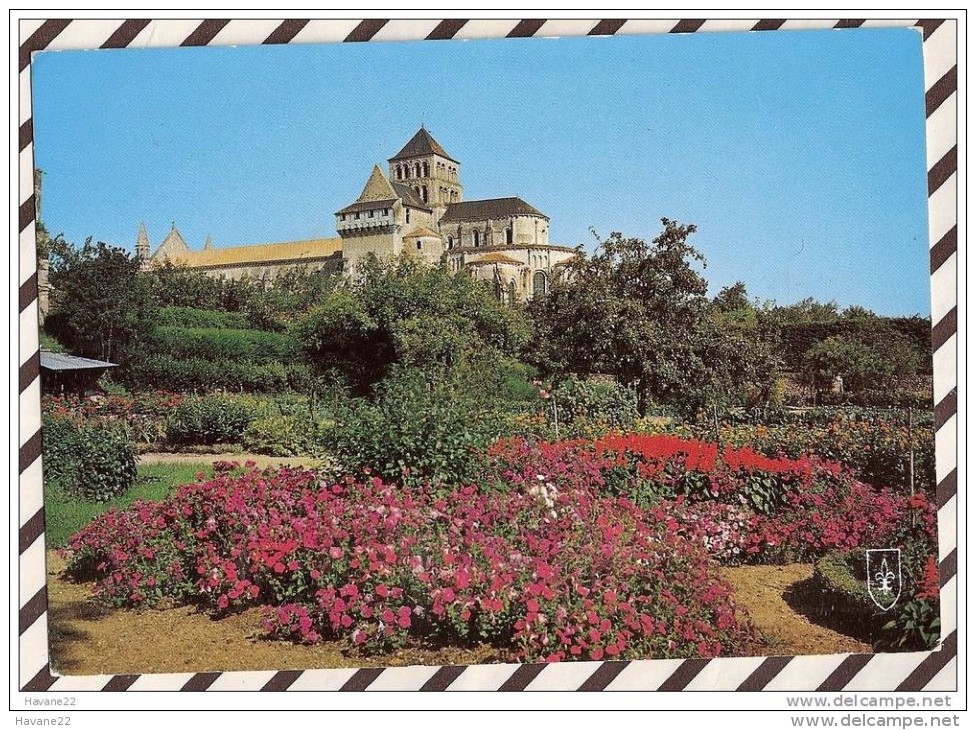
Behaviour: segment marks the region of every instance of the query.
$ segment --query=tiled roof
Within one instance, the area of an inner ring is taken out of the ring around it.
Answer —
[[[487,254],[480,258],[475,260],[467,261],[468,265],[486,264],[495,263],[526,265],[525,262],[504,254],[495,252]]]
[[[450,157],[443,148],[436,141],[423,126],[418,131],[396,155],[389,160],[390,162],[410,158],[435,154],[457,163],[457,161]]]
[[[398,197],[402,200],[404,204],[411,207],[428,211],[432,210],[428,205],[424,203],[413,188],[406,184],[394,182],[392,185]]]
[[[337,215],[348,213],[354,213],[359,211],[374,210],[379,210],[391,207],[396,202],[396,198],[389,198],[391,199],[361,202],[355,202],[336,212]]]
[[[404,235],[404,238],[427,237],[433,237],[440,238],[440,234],[439,234],[427,227],[420,226],[420,227],[415,228],[408,233]]]
[[[169,232],[151,258],[172,258],[177,255],[181,255],[189,252],[189,248],[177,229],[174,222]]]
[[[282,263],[306,259],[323,259],[342,251],[342,238],[321,238],[306,240],[224,248],[216,248],[200,251],[188,252],[169,258],[175,263],[194,268]]]
[[[393,188],[381,170],[378,165],[374,165],[368,180],[356,202],[367,202],[388,200],[397,196]]]
[[[494,219],[516,215],[525,215],[538,216],[548,220],[547,216],[529,204],[517,197],[467,201],[449,204],[444,215],[441,219],[441,223],[465,220],[479,220]]]

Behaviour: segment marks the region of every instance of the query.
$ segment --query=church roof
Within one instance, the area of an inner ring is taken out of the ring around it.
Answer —
[[[168,258],[172,259],[174,256],[189,253],[190,250],[176,227],[174,221],[169,232],[153,255],[153,258]]]
[[[404,235],[404,238],[409,238],[432,237],[440,238],[440,234],[437,233],[429,228],[420,225],[419,227],[415,228],[408,233]]]
[[[526,265],[524,261],[521,261],[515,258],[502,253],[494,252],[496,253],[489,253],[478,259],[469,261],[468,265],[488,264],[495,263],[509,264]]]
[[[397,196],[391,184],[378,165],[374,165],[369,178],[362,192],[355,202],[360,203],[364,202],[385,201],[394,199]]]
[[[427,130],[422,126],[418,131],[395,156],[389,159],[390,162],[394,161],[435,154],[457,163],[457,161],[450,157],[439,143],[437,143]]]
[[[426,204],[422,200],[417,194],[415,190],[408,185],[403,183],[392,183],[398,197],[402,200],[404,204],[414,208],[430,211],[432,209]]]
[[[137,233],[137,236],[135,245],[135,249],[138,254],[141,251],[147,251],[150,249],[150,245],[146,229],[144,223],[140,222]]]
[[[485,220],[520,215],[538,216],[549,220],[547,216],[529,204],[517,197],[467,201],[448,204],[446,211],[441,219],[441,223],[465,220]]]
[[[304,240],[223,248],[212,248],[200,251],[190,251],[168,258],[174,263],[196,268],[259,264],[273,264],[305,259],[317,259],[326,258],[341,251],[342,242],[340,238],[321,238]]]

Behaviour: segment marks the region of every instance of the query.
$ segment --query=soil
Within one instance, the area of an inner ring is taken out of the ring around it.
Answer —
[[[228,452],[216,453],[144,452],[139,457],[139,464],[193,463],[208,464],[219,461],[237,462],[243,464],[247,461],[252,461],[260,468],[282,465],[316,467],[321,464],[321,460],[306,456],[286,457],[280,457],[238,452]]]
[[[71,582],[63,577],[64,561],[53,552],[48,554],[48,602],[52,668],[65,675],[165,673],[213,671],[241,671],[413,665],[461,665],[513,661],[494,648],[482,646],[472,648],[409,646],[389,656],[368,658],[348,654],[337,641],[309,647],[259,639],[260,609],[253,609],[214,621],[190,606],[138,611],[102,607],[91,600],[91,584]],[[750,655],[785,655],[870,652],[870,646],[845,635],[810,622],[785,603],[793,587],[809,579],[813,569],[806,565],[736,567],[722,570],[735,588],[737,600],[750,614],[764,642],[746,650]]]
[[[723,573],[733,586],[737,604],[748,612],[762,639],[763,645],[756,655],[808,655],[842,653],[871,653],[872,646],[826,626],[811,622],[807,615],[816,615],[815,606],[803,606],[816,600],[816,596],[810,596],[808,589],[813,572],[813,565],[791,564],[780,566],[742,566],[722,569]]]

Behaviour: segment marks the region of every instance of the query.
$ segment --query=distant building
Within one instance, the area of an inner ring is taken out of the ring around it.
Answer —
[[[524,301],[546,291],[576,253],[574,248],[549,244],[549,217],[518,197],[463,201],[458,161],[452,158],[423,126],[388,163],[388,177],[378,165],[373,168],[358,199],[334,213],[339,237],[214,249],[209,235],[202,251],[191,251],[174,224],[163,241],[153,253],[143,225],[137,232],[136,253],[148,265],[167,261],[211,274],[236,278],[246,276],[269,280],[286,269],[297,266],[320,268],[327,267],[354,277],[361,259],[371,253],[382,259],[403,254],[418,257],[434,265],[443,262],[451,269],[490,283],[501,301]]]

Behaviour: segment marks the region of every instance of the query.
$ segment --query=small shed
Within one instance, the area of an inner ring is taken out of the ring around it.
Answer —
[[[41,383],[43,392],[59,394],[67,392],[82,394],[97,389],[97,381],[106,370],[118,366],[113,363],[61,353],[40,351],[40,360]]]

